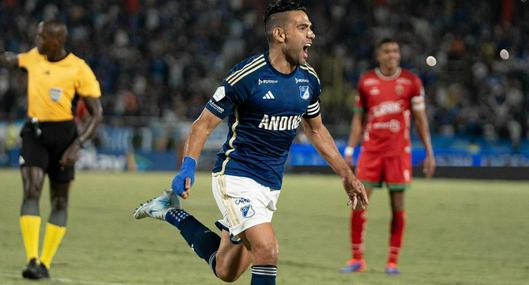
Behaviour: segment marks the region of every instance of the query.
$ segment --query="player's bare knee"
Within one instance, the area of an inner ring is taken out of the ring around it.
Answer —
[[[240,273],[233,270],[229,270],[229,268],[217,268],[216,271],[216,276],[223,281],[228,283],[235,282],[240,277],[242,272]]]
[[[273,243],[268,243],[260,245],[254,246],[256,245],[252,245],[252,252],[254,263],[255,264],[277,264],[279,249],[277,242]]]

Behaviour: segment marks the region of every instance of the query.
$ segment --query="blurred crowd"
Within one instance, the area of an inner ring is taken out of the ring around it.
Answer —
[[[375,66],[373,49],[377,39],[389,36],[401,42],[402,64],[420,75],[424,82],[432,132],[443,135],[470,135],[488,139],[509,138],[516,149],[522,139],[529,137],[529,46],[523,42],[529,37],[529,4],[522,0],[481,1],[427,0],[418,5],[416,1],[366,0],[359,1],[337,0],[311,0],[306,2],[317,37],[311,50],[309,60],[319,73],[324,88],[324,119],[327,124],[347,129],[352,115],[352,106],[356,83],[361,73]],[[169,120],[189,121],[195,118],[232,65],[250,55],[266,50],[267,45],[263,30],[262,16],[267,0],[225,0],[171,1],[167,0],[75,1],[3,0],[0,4],[0,28],[3,32],[0,42],[0,50],[22,52],[32,48],[36,27],[40,20],[55,18],[65,20],[69,29],[68,49],[86,60],[96,73],[104,93],[102,99],[106,118],[123,117],[154,117]],[[24,117],[25,102],[23,76],[16,71],[0,70],[0,98],[2,119]],[[438,60],[435,66],[426,65],[426,56],[433,56]]]

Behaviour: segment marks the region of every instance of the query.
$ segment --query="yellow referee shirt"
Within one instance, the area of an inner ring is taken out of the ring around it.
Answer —
[[[75,94],[81,96],[100,97],[101,93],[99,84],[93,72],[84,60],[70,53],[62,60],[55,62],[48,61],[44,55],[40,55],[36,47],[31,50],[18,55],[18,61],[19,67],[27,70],[28,76],[28,106],[27,113],[30,118],[37,118],[40,122],[51,121],[64,121],[73,119],[72,108],[71,104]]]

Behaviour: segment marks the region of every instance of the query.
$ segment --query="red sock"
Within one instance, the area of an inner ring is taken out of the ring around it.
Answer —
[[[390,227],[390,231],[391,235],[390,240],[390,246],[389,250],[388,263],[392,263],[397,264],[399,253],[401,247],[405,223],[405,211],[399,211],[393,212],[393,216]]]
[[[352,255],[353,259],[363,259],[363,236],[364,226],[366,221],[365,216],[365,210],[353,210],[351,216],[350,224],[352,249]]]

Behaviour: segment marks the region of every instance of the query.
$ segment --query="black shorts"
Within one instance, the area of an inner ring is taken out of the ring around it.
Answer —
[[[74,166],[62,167],[59,163],[62,155],[67,148],[77,137],[77,128],[75,122],[73,121],[49,122],[42,122],[36,123],[26,122],[23,127],[20,135],[22,139],[22,147],[20,155],[20,167],[34,166],[43,169],[44,172],[47,173],[51,181],[62,183],[67,183],[74,179]]]

